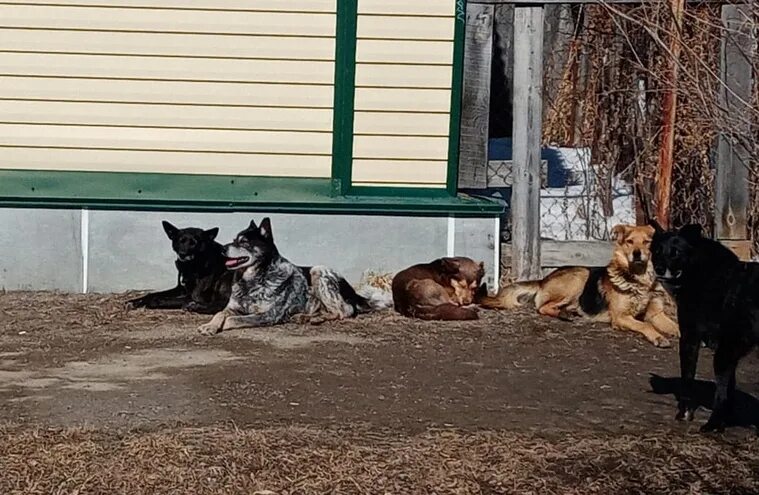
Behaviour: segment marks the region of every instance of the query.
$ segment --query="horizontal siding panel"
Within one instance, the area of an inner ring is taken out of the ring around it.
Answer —
[[[394,161],[354,160],[353,165],[353,181],[364,183],[401,184],[434,184],[445,185],[447,173],[447,161],[430,161],[418,162]]]
[[[26,4],[37,5],[54,4],[63,5],[74,5],[114,7],[139,7],[169,9],[189,9],[266,11],[335,12],[336,6],[336,0],[271,0],[7,0],[2,3],[22,5]]]
[[[177,151],[193,151],[247,153],[320,154],[331,154],[331,134],[283,132],[176,129],[156,129],[134,128],[54,126],[38,125],[0,124],[0,145],[9,146],[32,146],[107,149],[129,149]]]
[[[360,111],[385,111],[418,112],[449,112],[451,104],[451,91],[447,89],[440,90],[422,89],[368,88],[357,88],[355,95],[355,110]],[[0,89],[3,82],[0,78]]]
[[[453,56],[453,43],[448,41],[436,42],[405,40],[357,40],[357,61],[375,63],[410,63],[433,64],[452,64]]]
[[[185,127],[213,129],[223,128],[314,131],[332,131],[332,109],[255,108],[199,106],[188,106],[184,107],[161,105],[61,102],[49,102],[0,100],[0,122],[120,126],[140,126]]]
[[[454,39],[454,19],[452,18],[375,16],[358,15],[357,34],[359,39],[371,38],[386,39],[415,39],[449,41]]]
[[[398,0],[358,0],[358,10],[359,14],[383,14],[406,15],[416,15],[453,16],[455,12],[455,6],[456,0],[430,0],[420,1]]]
[[[448,152],[448,139],[444,137],[419,137],[379,136],[354,136],[354,159],[397,159],[420,160],[446,160]]]
[[[443,89],[450,88],[452,81],[452,67],[448,66],[385,65],[378,65],[356,64],[356,85],[360,87],[391,87],[414,88],[430,88]]]
[[[158,81],[59,79],[52,81],[46,78],[20,77],[0,77],[0,98],[76,101],[129,102],[178,104],[233,105],[303,106],[308,107],[332,108],[335,90],[330,86],[313,86],[262,84],[218,83]],[[378,95],[369,93],[369,101],[375,101]]]
[[[208,11],[131,9],[29,5],[0,5],[0,27],[129,31],[160,32],[214,33],[260,35],[313,36],[325,36],[330,37],[335,36],[336,14]]]
[[[247,155],[225,155],[222,160],[218,155],[204,153],[125,151],[113,150],[54,149],[3,148],[0,152],[0,168],[9,169],[52,170],[114,172],[129,172],[234,175],[253,176],[252,175],[329,178],[331,169],[331,158],[322,156],[258,155],[254,157]]]
[[[335,50],[335,40],[331,38],[311,38],[307,43],[299,38],[204,35],[107,32],[59,31],[48,31],[43,34],[36,30],[14,29],[0,29],[0,50],[17,51],[33,51],[53,53],[110,53],[124,55],[146,55],[208,57],[279,58],[293,60],[334,60]]]
[[[121,56],[64,55],[0,53],[0,70],[3,75],[118,78],[180,80],[267,82],[326,84],[332,84],[334,76],[334,62],[327,62],[203,59]]]
[[[391,134],[414,135],[426,135],[447,137],[449,132],[449,114],[428,114],[364,112],[360,111],[355,113],[354,120],[354,134],[367,134],[384,135]]]

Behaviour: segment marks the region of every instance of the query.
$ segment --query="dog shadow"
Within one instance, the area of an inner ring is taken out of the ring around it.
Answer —
[[[734,406],[731,416],[727,421],[727,425],[756,429],[759,435],[759,400],[751,395],[736,389]],[[653,393],[659,395],[673,395],[676,400],[680,400],[681,388],[681,379],[677,377],[664,377],[651,373],[649,381]],[[700,407],[711,410],[716,386],[712,381],[695,380],[693,390],[693,399]]]

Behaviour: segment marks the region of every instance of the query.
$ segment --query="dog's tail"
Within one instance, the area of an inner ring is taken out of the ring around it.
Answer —
[[[503,288],[494,296],[485,296],[478,299],[477,303],[483,307],[489,309],[512,309],[534,302],[541,285],[541,281],[528,281],[524,282],[519,282],[511,284]]]
[[[425,320],[445,320],[449,321],[460,320],[475,320],[479,318],[477,311],[472,308],[462,307],[448,303],[435,306],[422,306],[409,308],[409,316]]]
[[[358,297],[362,298],[364,305],[358,308],[363,312],[384,310],[393,307],[393,301],[392,292],[383,288],[369,285],[365,285],[356,291]]]

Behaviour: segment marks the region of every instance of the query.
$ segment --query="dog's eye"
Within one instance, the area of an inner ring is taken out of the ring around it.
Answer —
[[[646,240],[642,243],[645,245],[650,245],[651,243],[651,241],[650,240]]]
[[[626,244],[631,245],[635,244],[633,243],[635,242],[631,239],[628,239],[626,242]]]

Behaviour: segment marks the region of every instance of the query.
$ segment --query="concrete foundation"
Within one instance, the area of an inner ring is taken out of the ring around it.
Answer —
[[[485,218],[242,213],[181,213],[80,210],[0,209],[0,288],[7,290],[59,290],[67,292],[121,292],[129,290],[151,290],[168,288],[177,282],[173,253],[160,221],[166,219],[179,227],[220,228],[218,242],[228,242],[254,218],[258,222],[265,216],[271,217],[275,241],[282,255],[297,264],[322,264],[338,269],[350,282],[357,283],[365,271],[395,272],[409,265],[451,255],[467,256],[486,263],[486,282],[492,288],[498,278],[497,218]]]

